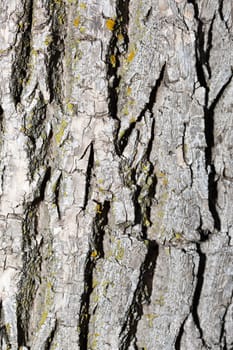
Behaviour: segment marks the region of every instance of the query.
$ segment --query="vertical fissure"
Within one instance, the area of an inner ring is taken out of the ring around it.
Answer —
[[[79,334],[79,342],[80,350],[88,350],[88,343],[89,321],[91,316],[89,311],[90,305],[90,300],[91,294],[93,290],[93,275],[98,259],[104,258],[103,241],[105,232],[105,228],[108,222],[108,215],[110,208],[110,202],[105,200],[103,204],[97,202],[97,212],[95,217],[93,221],[93,235],[90,240],[89,249],[86,259],[84,271],[84,290],[81,297],[81,303],[79,313],[79,320],[78,324]]]
[[[84,199],[83,210],[85,210],[87,206],[88,202],[90,189],[92,173],[93,172],[94,160],[94,147],[92,142],[89,147],[90,147],[89,154],[87,169],[86,174],[85,194]]]
[[[38,192],[36,192],[34,200],[30,203],[26,204],[25,211],[25,218],[22,225],[23,239],[23,244],[22,248],[23,254],[23,260],[22,275],[19,284],[17,299],[17,316],[18,342],[19,346],[26,346],[28,338],[28,330],[31,310],[39,281],[41,280],[41,271],[42,257],[41,250],[43,241],[38,245],[36,238],[38,233],[37,228],[37,214],[39,205],[44,199],[46,186],[51,176],[51,168],[48,168],[45,173],[43,178],[38,188]]]
[[[184,327],[188,317],[188,315],[181,324],[178,334],[176,338],[175,345],[175,350],[181,350],[181,342],[184,332]]]
[[[203,331],[200,324],[200,321],[198,313],[198,308],[202,291],[204,279],[204,275],[206,266],[206,254],[202,252],[201,247],[199,243],[198,242],[196,246],[197,248],[197,252],[199,256],[199,262],[198,269],[196,277],[196,285],[194,293],[191,307],[191,311],[193,318],[195,324],[199,332],[200,336],[203,346],[206,346],[205,341],[203,337]]]
[[[217,183],[215,179],[216,175],[215,166],[212,158],[213,148],[215,144],[214,141],[214,109],[216,105],[215,100],[209,107],[209,95],[210,91],[209,86],[207,80],[211,79],[210,54],[212,46],[213,32],[213,27],[216,16],[216,13],[212,18],[207,35],[207,39],[206,48],[205,47],[205,34],[204,25],[200,17],[199,10],[198,6],[195,0],[189,0],[188,2],[193,4],[194,9],[195,13],[195,18],[197,22],[196,41],[195,51],[196,57],[196,68],[197,78],[200,84],[205,90],[205,104],[203,108],[205,129],[206,149],[205,147],[206,170],[208,173],[208,201],[209,209],[213,218],[214,222],[214,228],[219,231],[221,230],[221,223],[219,215],[216,207],[217,205],[217,198],[218,194],[217,189]],[[208,77],[206,77],[206,72],[208,73]]]
[[[52,350],[54,348],[53,343],[53,342],[55,338],[56,333],[58,324],[58,320],[56,318],[55,323],[50,333],[50,335],[49,335],[47,340],[46,341],[44,348],[44,350]]]
[[[58,1],[60,2],[55,1],[52,8],[53,12],[51,13],[52,23],[52,39],[50,44],[48,45],[49,59],[47,66],[47,74],[49,78],[48,81],[50,96],[50,103],[54,100],[62,107],[62,102],[63,98],[62,93],[63,89],[62,88],[62,76],[63,70],[62,63],[62,59],[65,52],[65,46],[64,41],[65,33],[64,33],[66,18],[65,7],[65,3],[62,1]]]
[[[148,101],[136,119],[136,121],[131,123],[128,129],[124,130],[124,134],[118,141],[118,145],[119,155],[122,155],[127,144],[130,136],[137,123],[140,122],[145,115],[147,111],[149,112],[151,117],[153,117],[153,108],[156,101],[156,97],[159,89],[162,83],[166,66],[166,62],[165,62],[160,71],[160,72],[159,76],[151,90],[150,93]]]
[[[138,323],[141,318],[143,314],[143,303],[150,304],[150,299],[152,292],[152,287],[155,268],[159,250],[158,246],[156,242],[152,240],[148,240],[148,248],[146,256],[144,261],[141,266],[139,278],[137,286],[135,290],[132,302],[126,314],[125,319],[120,332],[120,341],[119,350],[127,350],[132,342],[136,336]]]
[[[15,61],[12,68],[11,81],[11,91],[15,105],[17,105],[20,101],[21,95],[23,88],[23,81],[26,76],[27,72],[27,68],[30,56],[31,44],[31,34],[33,15],[33,0],[28,0],[25,4],[25,12],[23,20],[22,18],[23,24],[23,28],[22,30],[22,26],[19,26],[19,31],[23,30],[22,36],[20,41],[18,45],[15,50],[16,50],[15,57]]]
[[[116,120],[116,134],[114,142],[116,153],[120,156],[120,150],[118,149],[117,138],[120,127],[120,120],[118,116],[118,88],[121,80],[121,76],[117,74],[120,66],[120,59],[121,55],[127,52],[128,48],[129,39],[128,34],[129,12],[129,0],[117,0],[116,7],[116,19],[114,22],[114,26],[112,31],[112,35],[108,47],[106,57],[106,71],[108,86],[108,108],[110,117]],[[118,37],[123,37],[123,41],[121,42]]]

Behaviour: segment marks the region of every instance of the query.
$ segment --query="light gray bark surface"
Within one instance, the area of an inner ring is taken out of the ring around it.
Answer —
[[[233,349],[233,265],[232,243],[233,229],[233,161],[232,75],[233,61],[233,5],[231,0],[95,0],[8,0],[0,0],[0,130],[1,134],[0,151],[0,295],[1,301],[0,348],[16,350],[110,350]]]

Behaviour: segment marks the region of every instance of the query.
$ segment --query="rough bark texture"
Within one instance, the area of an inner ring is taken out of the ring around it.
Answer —
[[[233,124],[232,111],[233,82],[232,78],[233,56],[233,6],[231,0],[82,0],[0,0],[0,130],[1,134],[0,193],[0,244],[1,349],[60,350],[134,350],[233,349],[232,255],[233,219],[232,211],[233,189]]]

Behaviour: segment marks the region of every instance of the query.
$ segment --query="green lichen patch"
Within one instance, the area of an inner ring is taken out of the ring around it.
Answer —
[[[64,132],[68,125],[68,122],[66,120],[62,120],[61,124],[60,125],[59,131],[55,134],[55,139],[58,146],[61,142],[64,135]]]

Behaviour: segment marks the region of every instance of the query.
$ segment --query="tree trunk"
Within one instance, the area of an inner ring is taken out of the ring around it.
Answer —
[[[152,350],[233,349],[232,255],[233,219],[232,210],[233,188],[233,120],[232,116],[233,6],[231,0],[104,0],[100,1],[86,0],[0,0],[0,60],[1,64],[0,107],[1,156],[0,171],[0,245],[1,349],[60,350]]]

